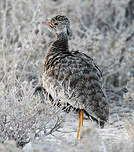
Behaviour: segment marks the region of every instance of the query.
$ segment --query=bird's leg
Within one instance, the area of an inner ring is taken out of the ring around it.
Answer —
[[[78,139],[79,137],[80,128],[81,124],[81,109],[78,114],[78,125],[76,138]]]
[[[81,110],[79,110],[78,122],[77,135],[76,137],[78,140],[79,136],[81,127],[83,127],[83,111]]]
[[[77,141],[79,138],[80,130],[83,125],[83,111],[81,110],[79,110],[78,115],[78,125],[77,132],[76,139],[73,145],[76,145]]]

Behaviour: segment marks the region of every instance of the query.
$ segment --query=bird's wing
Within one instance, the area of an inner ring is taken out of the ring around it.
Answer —
[[[73,54],[75,54],[77,56],[84,59],[85,62],[89,63],[88,62],[91,63],[92,62],[92,64],[94,64],[95,68],[97,69],[97,73],[99,77],[102,80],[103,77],[101,70],[100,70],[99,66],[94,62],[94,60],[89,56],[81,52],[78,51],[72,51]],[[90,62],[89,61],[90,61]]]
[[[96,64],[94,63],[93,59],[84,54],[77,51],[74,52],[62,53],[55,56],[55,58],[51,59],[51,65],[49,69],[48,76],[53,77],[60,85],[60,89],[58,90],[63,90],[62,92],[67,100],[67,102],[76,108],[84,109],[85,110],[91,115],[97,118],[98,117],[101,119],[106,120],[107,118],[108,112],[107,103],[102,88],[102,74],[100,70]]]

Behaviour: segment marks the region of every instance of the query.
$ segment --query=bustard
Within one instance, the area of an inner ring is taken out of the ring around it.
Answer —
[[[70,104],[74,108],[78,109],[79,117],[77,133],[77,140],[79,137],[79,133],[80,129],[83,125],[83,111],[87,115],[94,120],[98,122],[103,126],[108,119],[109,113],[109,106],[107,102],[106,98],[102,89],[102,74],[98,66],[94,63],[93,59],[85,54],[78,51],[69,51],[68,43],[68,39],[70,35],[70,23],[69,19],[65,16],[57,15],[50,20],[42,23],[42,24],[47,26],[51,32],[55,34],[56,40],[52,43],[45,56],[44,63],[43,86],[47,93],[51,95],[53,99],[58,100],[61,104],[66,103]]]

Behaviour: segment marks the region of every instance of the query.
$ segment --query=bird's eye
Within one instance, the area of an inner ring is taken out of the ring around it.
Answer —
[[[58,25],[57,21],[55,24],[54,22],[54,25]]]

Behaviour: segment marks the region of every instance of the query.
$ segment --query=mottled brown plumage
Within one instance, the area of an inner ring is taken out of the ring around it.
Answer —
[[[107,121],[109,113],[109,107],[107,101],[107,100],[102,89],[102,74],[100,70],[96,64],[94,63],[93,59],[83,53],[82,53],[78,51],[69,51],[68,42],[68,38],[70,35],[70,23],[67,17],[58,15],[50,20],[49,22],[45,22],[42,24],[48,25],[49,29],[56,35],[56,39],[51,45],[45,56],[44,65],[43,86],[48,93],[51,94],[52,98],[56,100],[60,101],[61,104],[68,103],[72,106],[77,109],[80,109],[84,111],[90,116],[95,119],[100,121],[103,122]]]

